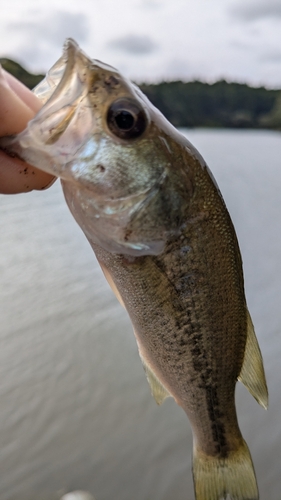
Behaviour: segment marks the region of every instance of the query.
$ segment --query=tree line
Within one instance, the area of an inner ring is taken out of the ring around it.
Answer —
[[[263,87],[252,87],[246,84],[230,83],[223,79],[212,84],[204,83],[200,81],[183,82],[179,81],[163,82],[156,84],[144,84],[139,85],[142,90],[153,104],[164,114],[171,123],[177,127],[216,127],[249,128],[271,128],[281,130],[281,90],[270,90]],[[35,75],[30,73],[18,63],[8,58],[0,58],[1,65],[31,89],[43,79],[44,75]]]
[[[187,82],[175,81],[149,85],[143,84],[141,88],[155,106],[177,127],[221,127],[244,128],[281,128],[281,108],[279,119],[276,113],[281,92],[280,90],[268,90],[263,87],[251,87],[245,84],[231,83],[223,80],[210,84],[197,81]]]

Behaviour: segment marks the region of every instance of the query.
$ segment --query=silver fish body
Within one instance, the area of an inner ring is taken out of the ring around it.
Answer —
[[[107,279],[132,321],[140,354],[153,395],[159,404],[169,395],[185,410],[191,424],[194,438],[193,465],[196,500],[218,500],[228,496],[234,500],[257,500],[258,492],[251,458],[238,426],[234,398],[235,382],[240,379],[264,408],[267,404],[267,391],[261,355],[246,304],[241,257],[233,225],[217,185],[200,154],[149,102],[137,87],[121,76],[117,70],[87,57],[72,40],[68,40],[63,56],[34,91],[46,103],[25,131],[16,137],[2,141],[2,146],[38,167],[60,177],[68,206],[89,240]]]

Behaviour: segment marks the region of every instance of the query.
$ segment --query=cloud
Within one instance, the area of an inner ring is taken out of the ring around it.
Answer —
[[[266,18],[271,18],[275,19],[277,18],[281,18],[281,4],[280,0],[252,0],[247,2],[244,0],[231,8],[229,12],[239,19],[250,22]]]
[[[43,12],[30,11],[30,20],[26,21],[12,22],[8,24],[7,29],[10,33],[15,33],[21,41],[17,48],[18,58],[30,61],[30,67],[35,66],[49,64],[48,60],[55,61],[55,56],[61,54],[62,46],[66,38],[71,37],[80,42],[84,42],[88,39],[89,31],[88,20],[86,15],[81,13],[72,13],[59,10],[45,16]],[[56,49],[60,49],[57,55]]]
[[[268,51],[265,53],[259,56],[259,60],[263,62],[269,63],[273,63],[280,64],[281,60],[281,51],[279,50],[275,50],[273,49],[272,51]]]
[[[141,0],[140,6],[144,8],[151,9],[158,9],[163,7],[163,0]]]
[[[143,35],[136,35],[130,34],[123,37],[111,40],[107,45],[109,48],[119,50],[125,52],[129,54],[138,55],[146,55],[155,51],[157,47],[155,43],[150,37]]]
[[[166,66],[165,71],[166,75],[164,80],[186,80],[186,81],[194,79],[196,73],[195,69],[189,62],[186,58],[175,57],[171,58],[168,58],[165,65]]]
[[[36,38],[39,42],[43,39],[56,45],[66,38],[71,36],[74,38],[79,38],[80,41],[85,41],[87,38],[89,30],[86,15],[81,13],[73,13],[62,11],[56,11],[47,17],[43,16],[41,20],[27,21],[14,22],[9,24],[8,28],[12,30],[21,31]]]

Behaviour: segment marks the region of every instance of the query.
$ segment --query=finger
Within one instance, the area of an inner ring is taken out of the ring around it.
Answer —
[[[2,71],[0,74],[0,108],[1,112],[0,129],[0,136],[11,135],[21,132],[25,128],[28,121],[33,118],[34,114],[41,106],[40,100],[22,85],[18,85],[16,80],[8,76],[6,80],[7,73]],[[55,179],[53,176],[37,169],[16,158],[12,158],[0,150],[0,193],[7,194],[25,192],[35,189],[39,190],[48,187]],[[18,90],[20,94],[32,107],[32,109],[14,92]],[[29,92],[35,99],[28,98]],[[13,88],[8,84],[12,82]]]
[[[19,96],[22,101],[35,113],[36,113],[40,110],[42,106],[41,102],[36,95],[32,92],[23,84],[12,75],[4,70],[3,71],[4,77],[9,86],[14,92],[15,94]]]
[[[1,112],[0,129],[0,136],[16,134],[22,131],[25,127],[28,121],[32,119],[34,115],[34,113],[31,108],[21,100],[19,96],[11,89],[5,77],[1,75],[0,82],[0,108]]]
[[[55,180],[55,178],[49,174],[39,170],[36,168],[17,158],[12,158],[0,151],[0,193],[5,194],[15,194],[23,192],[28,192],[34,190],[43,190],[50,186]]]

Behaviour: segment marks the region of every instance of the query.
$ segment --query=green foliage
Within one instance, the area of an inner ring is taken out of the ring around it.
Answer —
[[[30,73],[26,70],[18,63],[10,59],[6,58],[0,58],[0,63],[3,67],[3,68],[14,76],[23,83],[29,88],[31,89],[35,87],[44,77],[46,75],[35,75]]]
[[[263,126],[266,128],[271,128],[281,130],[281,93],[280,91],[275,101],[275,103],[270,113],[262,117],[261,122],[261,126]]]
[[[240,127],[256,128],[262,125],[262,117],[270,113],[275,104],[279,91],[275,90],[268,90],[262,87],[258,88],[251,87],[245,84],[231,83],[222,80],[213,84],[209,84],[196,81],[184,83],[180,81],[168,82],[152,85],[142,84],[141,88],[155,106],[177,127]]]

